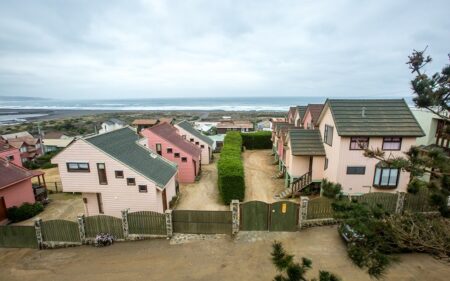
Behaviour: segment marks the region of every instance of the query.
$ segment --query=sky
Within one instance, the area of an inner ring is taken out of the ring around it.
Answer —
[[[409,82],[413,77],[405,63],[412,50],[428,47],[427,53],[433,57],[433,63],[427,67],[427,73],[436,72],[449,63],[450,33],[449,1],[360,0],[350,1],[274,1],[257,0],[217,1],[152,1],[70,0],[10,1],[2,0],[0,11],[0,96],[25,96],[69,99],[201,97],[282,96],[367,97],[406,97],[411,95]]]

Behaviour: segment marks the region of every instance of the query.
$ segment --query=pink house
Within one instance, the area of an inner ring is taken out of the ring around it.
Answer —
[[[175,127],[167,123],[163,122],[156,125],[150,128],[145,129],[141,131],[141,135],[145,137],[149,148],[166,159],[177,164],[178,166],[178,181],[184,183],[190,183],[195,182],[196,177],[200,174],[201,168],[200,166],[201,162],[201,157],[202,151],[200,147],[183,139]]]
[[[22,163],[19,149],[15,148],[5,141],[0,139],[0,158],[1,158],[5,159],[18,166],[22,167]]]
[[[214,141],[210,138],[208,136],[204,135],[193,127],[192,124],[185,120],[184,120],[174,125],[178,130],[178,131],[182,138],[188,141],[201,149],[201,165],[209,164],[212,159],[212,154]]]
[[[167,209],[171,200],[177,193],[177,185],[176,181],[177,169],[176,165],[164,159],[139,143],[139,137],[131,127],[125,127],[120,129],[86,138],[78,139],[54,157],[52,163],[57,164],[64,192],[81,192],[86,215],[92,215],[105,214],[120,217],[122,210],[128,209],[132,212],[141,211],[152,211],[162,213]]]
[[[3,135],[0,137],[12,146],[20,150],[20,154],[21,162],[24,163],[28,161],[31,161],[44,153],[42,144],[40,138],[35,138],[30,134],[27,131],[21,132]]]
[[[317,127],[318,125],[318,120],[321,112],[324,106],[323,104],[309,104],[306,109],[305,113],[302,120],[300,122],[302,123],[302,127],[306,129],[313,129]]]

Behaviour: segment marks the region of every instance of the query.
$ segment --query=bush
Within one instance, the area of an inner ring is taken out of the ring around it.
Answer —
[[[338,182],[337,184],[335,183],[330,182],[325,179],[323,179],[321,186],[323,196],[328,198],[335,199],[341,196],[342,194],[342,187]]]
[[[239,132],[228,132],[224,140],[224,144],[222,149],[220,158],[217,165],[218,169],[218,186],[222,199],[225,204],[229,204],[233,199],[244,200],[245,190],[244,170],[241,157],[242,145],[242,138]]]
[[[272,132],[268,131],[258,131],[260,132],[246,133],[241,133],[243,145],[246,149],[271,149],[272,147],[272,142],[271,140]]]
[[[42,204],[37,202],[33,204],[27,203],[22,204],[20,207],[15,206],[7,209],[7,215],[9,220],[13,222],[18,222],[31,218],[35,216],[44,210],[44,208]]]

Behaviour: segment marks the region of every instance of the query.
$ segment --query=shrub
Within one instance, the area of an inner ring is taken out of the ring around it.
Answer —
[[[224,140],[224,144],[222,149],[220,158],[217,165],[218,169],[218,186],[222,199],[225,204],[229,204],[233,199],[244,200],[245,190],[244,170],[241,157],[242,143],[242,138],[239,132],[228,132]]]
[[[342,187],[338,182],[337,184],[335,183],[330,182],[325,179],[322,182],[321,187],[322,191],[322,195],[325,197],[333,199],[340,197],[342,194]]]
[[[272,132],[268,131],[258,131],[260,132],[244,133],[241,134],[242,138],[243,146],[247,149],[271,149],[272,147],[272,142],[271,140]]]
[[[15,206],[7,209],[7,215],[9,220],[13,222],[18,222],[31,218],[35,216],[44,210],[44,208],[42,204],[37,202],[33,204],[27,203],[22,204],[20,207]]]

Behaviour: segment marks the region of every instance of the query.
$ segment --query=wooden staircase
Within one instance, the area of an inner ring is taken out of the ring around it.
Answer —
[[[275,179],[279,179],[284,177],[284,171],[282,171],[284,170],[280,171],[275,175],[272,177]]]
[[[282,192],[274,196],[275,199],[283,199],[292,197],[298,195],[301,191],[312,183],[312,173],[311,171],[307,173],[306,173],[292,182],[289,188],[288,188]]]

